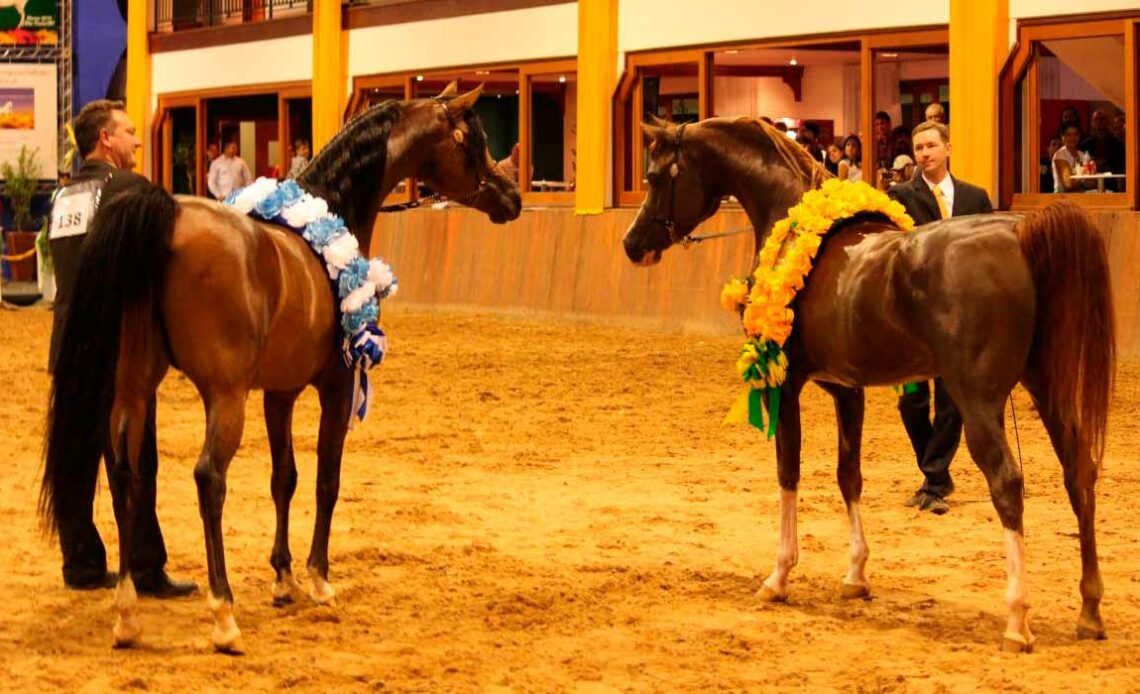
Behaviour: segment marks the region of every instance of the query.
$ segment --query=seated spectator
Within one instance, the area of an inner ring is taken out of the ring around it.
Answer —
[[[1124,173],[1125,165],[1125,144],[1111,132],[1111,119],[1106,111],[1098,109],[1093,112],[1091,119],[1091,134],[1080,142],[1078,149],[1087,153],[1096,163],[1096,172],[1101,173]],[[1110,180],[1106,182],[1108,190],[1117,191],[1116,181]]]
[[[845,157],[839,162],[837,175],[839,179],[851,181],[862,181],[862,172],[860,167],[862,159],[862,150],[861,141],[857,135],[850,135],[844,141],[844,149]]]
[[[1050,138],[1045,155],[1041,157],[1039,168],[1039,192],[1051,192],[1054,186],[1053,171],[1053,159],[1055,154],[1062,146],[1062,138],[1058,135]]]
[[[941,103],[937,102],[933,102],[927,106],[924,112],[925,120],[945,124],[945,110]]]
[[[889,173],[888,183],[888,187],[911,180],[914,176],[915,167],[915,163],[912,157],[907,154],[898,154],[893,162],[892,167]]]
[[[296,140],[294,145],[295,155],[292,159],[288,178],[293,179],[297,178],[308,164],[310,157],[310,146],[307,140],[302,138]]]
[[[842,148],[833,141],[827,148],[827,157],[824,163],[825,168],[833,175],[838,175],[839,165],[844,156]]]
[[[1095,182],[1075,180],[1070,177],[1078,172],[1092,160],[1087,153],[1079,150],[1078,145],[1081,130],[1075,125],[1070,125],[1063,131],[1062,140],[1064,146],[1057,150],[1053,159],[1054,193],[1077,192],[1082,192],[1087,189],[1095,187]]]

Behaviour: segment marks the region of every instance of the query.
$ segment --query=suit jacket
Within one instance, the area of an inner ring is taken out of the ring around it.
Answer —
[[[930,188],[923,178],[920,169],[911,181],[895,185],[888,190],[888,195],[902,204],[917,225],[927,224],[941,219],[939,206]],[[954,189],[954,199],[952,213],[954,217],[966,215],[992,212],[993,208],[987,193],[981,188],[952,177]]]

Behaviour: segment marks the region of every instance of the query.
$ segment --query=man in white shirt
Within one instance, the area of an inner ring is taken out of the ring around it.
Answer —
[[[945,498],[955,489],[948,469],[960,442],[963,420],[940,379],[936,379],[934,391],[934,418],[930,418],[931,390],[927,382],[908,384],[899,400],[899,410],[925,480],[920,488],[905,504],[940,515],[950,510]],[[949,173],[950,140],[948,128],[939,122],[926,121],[915,128],[912,134],[915,157],[919,170],[911,180],[891,187],[887,195],[903,204],[909,214],[919,226],[955,216],[993,212],[987,192],[980,188],[954,178]]]
[[[249,185],[252,181],[252,176],[244,160],[237,156],[238,151],[237,142],[229,142],[224,147],[223,154],[215,159],[210,165],[208,176],[208,187],[211,194],[218,200],[223,200],[233,191]]]

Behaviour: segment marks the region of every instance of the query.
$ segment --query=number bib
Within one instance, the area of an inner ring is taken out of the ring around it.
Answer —
[[[86,234],[92,218],[97,210],[106,179],[97,179],[70,185],[63,189],[54,202],[51,214],[51,223],[49,229],[49,239],[56,239]]]

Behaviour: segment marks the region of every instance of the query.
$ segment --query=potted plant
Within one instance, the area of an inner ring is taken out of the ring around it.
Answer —
[[[37,189],[42,168],[36,160],[37,148],[29,149],[22,145],[14,167],[10,162],[0,163],[0,174],[4,179],[5,194],[12,214],[14,229],[7,233],[7,246],[9,255],[16,255],[34,248],[38,232],[33,225],[31,210],[32,199]],[[30,282],[34,280],[36,262],[34,258],[10,263],[10,277],[12,281]]]

